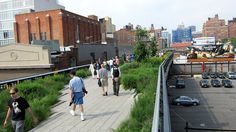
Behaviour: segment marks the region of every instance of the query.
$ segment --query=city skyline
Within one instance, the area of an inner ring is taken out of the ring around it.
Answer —
[[[168,31],[173,31],[171,30],[176,29],[179,24],[183,23],[187,26],[194,25],[197,27],[197,31],[201,31],[203,23],[207,21],[208,17],[214,17],[215,14],[218,14],[220,19],[225,19],[226,22],[233,19],[233,17],[236,17],[236,13],[232,10],[236,8],[236,1],[234,0],[214,1],[216,0],[200,0],[196,1],[192,0],[157,0],[131,0],[127,1],[123,0],[101,0],[97,1],[93,0],[72,0],[68,1],[64,0],[58,0],[60,4],[65,6],[66,10],[85,16],[92,15],[97,15],[99,19],[107,16],[112,17],[112,23],[116,25],[116,30],[118,30],[129,23],[132,23],[134,26],[139,25],[148,29],[151,27],[151,24],[154,24],[155,28],[161,28],[162,26],[168,29]]]

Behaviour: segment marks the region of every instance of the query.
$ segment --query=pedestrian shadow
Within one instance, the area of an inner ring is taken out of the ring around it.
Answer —
[[[112,112],[107,112],[95,114],[86,114],[85,117],[86,115],[86,120],[88,120],[97,118],[107,116],[112,115],[119,112],[120,111],[110,111]]]

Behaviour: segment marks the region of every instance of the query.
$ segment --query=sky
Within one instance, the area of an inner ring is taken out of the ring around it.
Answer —
[[[203,23],[207,21],[208,17],[214,17],[217,13],[220,19],[225,19],[226,23],[234,17],[236,18],[236,0],[58,0],[67,10],[83,16],[94,15],[98,16],[98,18],[103,18],[106,16],[112,17],[112,23],[116,25],[116,31],[122,28],[129,23],[132,23],[134,26],[139,25],[146,28],[146,29],[150,29],[152,23],[156,29],[161,28],[162,26],[171,32],[172,30],[177,28],[178,25],[183,23],[186,27],[189,26],[194,25],[197,27],[197,31],[201,31]]]

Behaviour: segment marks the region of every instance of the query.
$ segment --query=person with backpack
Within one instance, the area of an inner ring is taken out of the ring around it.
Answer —
[[[111,71],[112,78],[113,82],[113,89],[114,95],[118,96],[119,94],[119,90],[120,80],[121,72],[119,66],[116,62],[114,62],[113,67]]]

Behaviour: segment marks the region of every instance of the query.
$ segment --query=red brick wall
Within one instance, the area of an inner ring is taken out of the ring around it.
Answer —
[[[228,38],[228,28],[226,24],[225,26],[225,20],[221,19],[218,18],[218,15],[213,18],[209,18],[208,21],[205,22],[203,26],[203,36],[210,37],[216,37],[216,40],[220,40],[226,38]]]
[[[134,45],[135,43],[135,33],[134,31],[130,31],[125,29],[121,29],[121,30],[115,32],[115,38],[118,40],[116,40],[118,45],[122,45],[129,44]],[[128,37],[129,35],[129,39]]]
[[[98,21],[87,18],[64,10],[59,9],[55,10],[51,10],[38,12],[16,15],[15,20],[16,20],[15,27],[15,37],[18,43],[23,43],[28,44],[29,42],[29,36],[31,33],[35,33],[37,41],[38,40],[40,39],[40,32],[46,32],[46,39],[49,40],[59,40],[60,47],[61,46],[67,46],[72,45],[76,46],[77,36],[76,32],[77,30],[77,26],[78,24],[80,34],[79,35],[80,39],[79,39],[81,43],[94,42],[98,42],[101,40],[100,25]],[[91,39],[87,39],[85,38],[90,37]]]
[[[235,18],[232,20],[228,21],[228,32],[230,33],[228,33],[230,38],[235,37],[236,37],[236,18]]]

